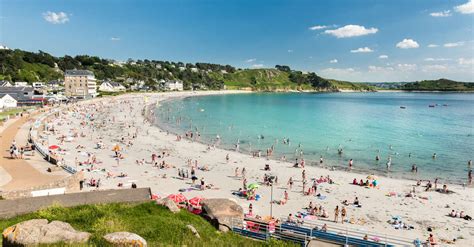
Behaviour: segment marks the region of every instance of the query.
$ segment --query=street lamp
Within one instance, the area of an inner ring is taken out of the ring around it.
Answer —
[[[271,188],[271,194],[270,209],[270,215],[272,219],[273,217],[273,213],[272,215],[273,207],[273,180],[270,184]]]

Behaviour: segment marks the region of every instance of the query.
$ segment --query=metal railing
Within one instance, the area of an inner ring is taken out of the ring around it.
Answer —
[[[310,229],[322,229],[325,224],[328,232],[329,233],[335,234],[343,236],[349,240],[351,238],[361,240],[363,240],[365,236],[368,236],[369,241],[375,242],[374,238],[375,239],[379,240],[375,243],[380,243],[381,245],[410,246],[414,246],[414,240],[406,238],[385,234],[364,230],[355,229],[348,224],[343,225],[332,222],[328,220],[304,220],[302,224],[299,225],[300,227]],[[285,220],[285,217],[280,218]]]
[[[271,238],[292,242],[305,247],[311,240],[313,240],[351,246],[415,246],[414,242],[410,239],[392,236],[385,234],[379,234],[374,232],[352,229],[348,226],[344,227],[328,221],[317,222],[313,220],[308,220],[298,223],[288,223],[283,220],[279,223],[262,221],[262,220],[251,218],[246,218],[243,220],[232,220],[232,230],[237,233],[244,236],[255,239],[265,241]],[[363,236],[372,236],[366,241]],[[326,225],[327,230],[323,230],[323,225]]]

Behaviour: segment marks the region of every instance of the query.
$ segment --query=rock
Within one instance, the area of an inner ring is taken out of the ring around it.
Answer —
[[[168,198],[164,198],[157,201],[157,204],[160,205],[167,207],[171,212],[176,213],[180,212],[180,208],[178,207],[174,201]]]
[[[9,227],[3,231],[3,245],[6,246],[12,245],[17,246],[22,246],[44,244],[50,244],[62,242],[69,244],[77,244],[86,243],[89,239],[91,234],[86,232],[80,232],[75,230],[70,224],[59,221],[53,221],[49,223],[47,219],[33,219],[31,220],[25,221]]]
[[[233,201],[228,199],[205,199],[202,203],[203,216],[216,226],[219,230],[225,232],[229,230],[234,226],[240,226],[244,218],[243,208]]]
[[[195,228],[194,226],[190,225],[186,225],[187,228],[191,230],[192,234],[193,233],[195,237],[200,238],[200,236],[198,232]]]
[[[114,246],[119,247],[146,247],[147,243],[145,239],[144,239],[140,236],[134,233],[126,232],[116,232],[105,235],[104,238],[106,241]]]

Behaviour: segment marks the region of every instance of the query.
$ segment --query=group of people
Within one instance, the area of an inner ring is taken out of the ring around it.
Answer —
[[[25,149],[22,145],[22,147],[18,147],[16,142],[17,141],[13,140],[12,145],[11,143],[9,150],[11,160],[12,159],[23,159],[24,157]]]

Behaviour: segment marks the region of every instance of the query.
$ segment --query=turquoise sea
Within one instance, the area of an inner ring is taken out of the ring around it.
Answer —
[[[250,151],[262,150],[262,155],[274,144],[274,158],[279,158],[284,155],[292,162],[302,149],[305,160],[318,165],[320,156],[323,156],[325,165],[343,169],[347,168],[349,159],[354,159],[354,170],[362,172],[372,172],[392,177],[400,177],[412,179],[432,179],[436,177],[453,182],[467,182],[468,160],[474,159],[474,94],[462,93],[407,93],[391,92],[389,93],[263,93],[222,95],[182,98],[164,102],[155,110],[156,123],[163,128],[176,133],[183,133],[190,130],[201,133],[201,141],[211,143],[215,141],[218,134],[221,139],[220,148],[233,149],[238,141],[240,152],[250,153]],[[411,173],[411,164],[417,164],[418,174]],[[387,171],[386,162],[391,157],[391,167]],[[283,144],[283,138],[290,140],[289,144]],[[338,152],[338,147],[343,149],[342,156]],[[374,159],[378,155],[382,158],[378,162]],[[432,159],[435,152],[436,158]]]

